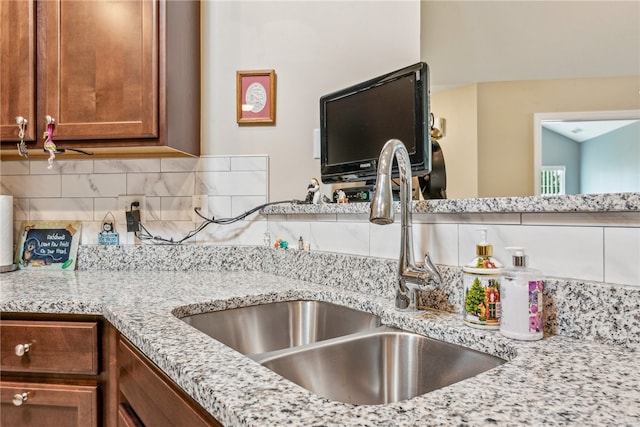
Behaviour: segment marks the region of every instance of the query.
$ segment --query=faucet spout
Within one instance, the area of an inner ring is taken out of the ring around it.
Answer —
[[[376,185],[370,208],[370,222],[383,225],[394,223],[393,201],[391,181],[392,165],[395,157],[398,165],[400,180],[401,245],[396,290],[396,308],[400,310],[415,310],[415,289],[425,289],[432,278],[438,283],[442,282],[441,276],[427,254],[425,258],[424,267],[416,265],[413,250],[411,210],[411,184],[412,180],[410,158],[405,146],[400,140],[390,139],[384,146],[379,157]]]

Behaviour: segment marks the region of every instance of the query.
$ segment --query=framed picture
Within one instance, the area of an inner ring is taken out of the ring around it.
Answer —
[[[78,221],[33,221],[21,223],[20,238],[15,254],[15,262],[20,269],[47,270],[75,269],[77,254],[81,233],[82,223]]]
[[[276,75],[274,70],[256,70],[254,71],[237,71],[236,76],[237,98],[237,123],[240,125],[271,125],[275,124],[276,114]]]

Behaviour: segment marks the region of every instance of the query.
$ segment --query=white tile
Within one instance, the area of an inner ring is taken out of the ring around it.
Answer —
[[[19,161],[0,161],[0,175],[29,175],[30,163],[28,160],[21,160]]]
[[[192,219],[191,209],[192,205],[192,197],[161,197],[161,221],[191,221]]]
[[[212,224],[207,227],[200,233],[196,237],[196,242],[200,244],[227,245],[261,245],[263,242],[264,234],[267,229],[267,221],[240,221],[235,223],[227,225],[220,225]]]
[[[30,207],[29,220],[65,220],[88,221],[93,221],[94,213],[93,198],[34,198],[30,200]]]
[[[558,277],[597,281],[602,281],[604,277],[603,262],[603,229],[598,227],[538,226],[528,226],[488,225],[488,242],[493,245],[495,257],[504,264],[511,266],[511,254],[504,248],[510,246],[520,246],[525,248],[525,252],[529,258],[529,266],[541,270],[544,275]],[[475,258],[475,246],[479,240],[478,225],[460,224],[459,260],[462,265]]]
[[[127,233],[127,237],[129,244],[148,244],[153,243],[158,244],[169,243],[167,241],[177,242],[186,237],[193,229],[193,223],[190,221],[152,221],[144,224],[151,237],[157,237],[165,240],[143,240],[141,241],[135,238],[132,233]],[[196,238],[190,238],[183,243],[196,243]],[[141,235],[145,235],[144,231]]]
[[[605,282],[640,286],[640,228],[611,228],[607,227],[605,230]]]
[[[245,213],[266,203],[266,196],[231,196],[232,210],[232,217],[235,217]],[[266,220],[266,217],[261,215],[259,211],[252,214],[245,219],[247,220]]]
[[[386,225],[369,224],[370,238],[370,256],[380,258],[399,259],[401,232],[400,222],[396,222],[392,224]],[[414,252],[416,249],[416,243],[414,240]]]
[[[101,198],[94,198],[94,221],[99,221],[101,224],[106,215],[111,215],[116,216],[118,208],[118,197],[103,197]]]
[[[262,156],[235,156],[231,157],[231,170],[236,171],[268,171],[268,157],[265,155]]]
[[[305,242],[309,242],[313,250],[314,244],[311,238],[311,223],[293,222],[269,222],[268,226],[268,230],[271,239],[271,243],[274,243],[279,238],[287,241],[292,248],[297,248],[297,242],[301,236]]]
[[[127,174],[127,183],[126,194],[143,194],[147,196],[192,196],[194,193],[194,173],[131,173]]]
[[[336,216],[336,220],[338,221],[353,222],[359,221],[360,222],[369,223],[369,214],[359,213],[361,214],[337,214]],[[400,217],[398,215],[396,218],[396,222],[398,222]]]
[[[141,215],[142,220],[146,222],[156,221],[160,221],[162,216],[162,197],[156,197],[145,197],[145,205],[144,210]]]
[[[14,198],[14,210],[13,215],[15,221],[29,220],[29,211],[30,199],[22,198]]]
[[[311,237],[310,242],[312,250],[318,250],[328,252],[335,252],[367,256],[369,255],[369,223],[358,223],[336,222],[336,223],[322,222],[318,223],[312,223],[310,229]]]
[[[421,261],[425,254],[429,253],[432,262],[436,264],[453,265],[458,265],[458,224],[413,224],[414,234],[414,243],[416,260]]]
[[[197,165],[197,171],[231,171],[231,158],[227,156],[201,156]]]
[[[64,156],[60,156],[55,159],[51,169],[48,168],[48,161],[30,161],[30,174],[33,175],[69,174],[89,174],[94,172],[94,164],[93,160],[64,160]]]
[[[60,175],[50,176],[45,177],[41,176],[33,175],[24,176],[20,175],[13,175],[11,176],[3,176],[0,185],[2,189],[1,194],[10,194],[16,197],[26,198],[45,197],[61,197],[61,179]]]
[[[161,161],[161,172],[189,172],[198,170],[198,164],[200,160],[197,158],[162,158]]]
[[[231,202],[232,198],[231,196],[212,196],[208,198],[209,215],[208,215],[210,219],[213,215],[214,218],[232,218],[232,206]]]
[[[126,174],[73,174],[71,175],[62,175],[61,194],[62,197],[113,197],[126,192]]]
[[[429,253],[431,260],[436,264],[457,265],[457,258],[458,252],[457,243],[458,233],[456,224],[412,224],[414,257],[416,262],[422,262],[426,254]],[[401,236],[401,227],[399,221],[393,224],[384,226],[370,224],[371,238],[371,256],[392,259],[399,259]]]
[[[98,245],[98,235],[102,230],[103,220],[100,221],[83,221],[82,225],[81,238],[80,245]],[[118,234],[120,238],[121,233],[118,229]]]
[[[268,215],[269,220],[273,217],[275,221],[280,221],[284,219],[289,221],[308,222],[326,221],[331,222],[336,222],[337,218],[336,214],[292,214],[288,215]]]
[[[201,172],[196,175],[197,182],[195,188],[202,194],[206,194],[214,196],[243,196],[252,195],[256,196],[260,195],[267,196],[267,173],[263,171],[261,172],[241,172]]]
[[[160,172],[160,159],[155,159],[149,158],[147,159],[119,159],[97,160],[94,161],[94,173],[112,173],[135,172]]]

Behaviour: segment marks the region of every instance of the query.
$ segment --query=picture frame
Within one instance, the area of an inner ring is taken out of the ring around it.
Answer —
[[[236,71],[237,113],[237,123],[240,125],[275,125],[276,119],[276,77],[275,70],[254,70],[250,71]]]
[[[34,270],[74,270],[76,266],[77,255],[83,222],[77,221],[26,221],[21,223],[19,242],[15,251],[15,262],[19,269]]]

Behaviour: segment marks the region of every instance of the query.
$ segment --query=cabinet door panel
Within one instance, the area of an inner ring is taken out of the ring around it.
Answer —
[[[158,136],[158,23],[157,2],[144,0],[130,1],[102,0],[88,1],[57,0],[38,3],[38,19],[45,31],[39,30],[38,51],[38,67],[45,71],[38,76],[39,105],[38,110],[44,115],[50,115],[57,121],[53,139],[68,140],[131,138],[152,138]]]
[[[94,374],[99,373],[98,358],[98,327],[96,322],[31,321],[23,320],[0,320],[0,366],[3,372],[36,372]],[[30,349],[22,355],[17,355],[15,346],[29,344]]]
[[[159,371],[155,366],[124,340],[120,340],[118,347],[119,381],[119,388],[121,395],[142,423],[148,426],[173,425],[178,426],[203,427],[222,426],[194,402],[189,402],[183,392]]]
[[[144,425],[139,419],[128,404],[121,404],[118,408],[118,427],[144,427]]]
[[[28,120],[25,140],[34,141],[36,125],[35,116],[35,28],[34,3],[30,1],[1,1],[0,6],[0,48],[1,56],[0,79],[0,141],[18,141],[18,129],[15,118],[21,116]]]
[[[11,382],[2,381],[0,385],[0,424],[4,426],[73,427],[86,427],[98,425],[97,386],[89,386],[46,384]],[[27,392],[27,398],[19,407],[13,403],[14,396]]]

